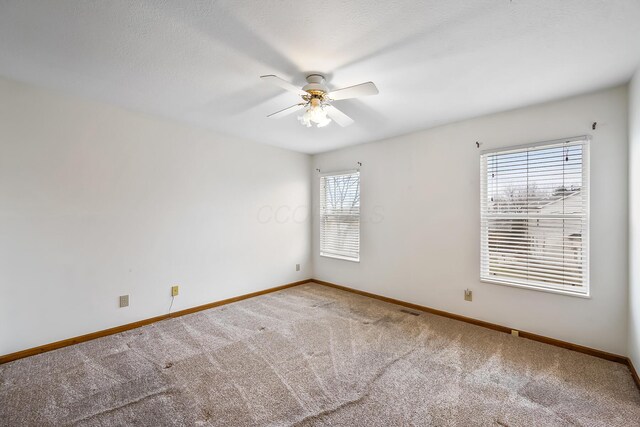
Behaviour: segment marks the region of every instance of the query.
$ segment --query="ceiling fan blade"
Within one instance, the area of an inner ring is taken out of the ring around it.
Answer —
[[[333,100],[340,100],[360,97],[378,94],[379,92],[377,88],[373,82],[364,83],[333,91],[328,94],[328,97]]]
[[[273,113],[267,116],[269,118],[280,118],[288,115],[302,108],[305,104],[303,103],[299,103]]]
[[[306,92],[290,83],[274,75],[267,75],[259,77],[263,80],[280,87],[288,91],[295,93],[299,95],[308,95]]]
[[[341,126],[344,127],[348,126],[355,121],[338,109],[331,105],[326,105],[323,107],[329,117]]]

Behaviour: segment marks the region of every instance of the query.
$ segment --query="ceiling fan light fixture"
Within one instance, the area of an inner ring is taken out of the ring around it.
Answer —
[[[303,126],[310,127],[315,123],[317,127],[324,127],[328,125],[332,120],[327,116],[327,113],[322,106],[320,102],[311,102],[305,109],[304,113],[297,118]]]

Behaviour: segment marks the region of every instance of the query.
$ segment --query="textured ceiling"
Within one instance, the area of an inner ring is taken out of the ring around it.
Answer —
[[[640,62],[640,0],[489,0],[409,1],[405,0],[365,1],[238,0],[220,1],[36,1],[4,0],[0,2],[0,75],[149,113],[211,128],[221,133],[310,153],[315,153],[410,132],[453,121],[577,94],[626,82]],[[323,129],[301,127],[294,115],[277,120],[267,119],[265,115],[298,102],[298,97],[260,81],[259,75],[276,74],[301,86],[308,71],[320,71],[330,77],[329,87],[338,88],[370,80],[376,82],[381,94],[359,100],[335,101],[335,105],[357,120],[350,128],[340,128],[334,123]]]

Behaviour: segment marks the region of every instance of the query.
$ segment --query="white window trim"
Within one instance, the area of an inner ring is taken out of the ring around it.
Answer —
[[[590,285],[587,292],[588,293],[581,293],[573,292],[565,290],[550,288],[546,288],[537,286],[521,284],[506,282],[502,282],[498,280],[494,280],[481,278],[480,281],[483,283],[510,287],[534,291],[554,294],[566,296],[575,297],[586,299],[592,299]]]
[[[533,147],[543,147],[546,145],[557,145],[563,143],[567,143],[584,141],[584,145],[586,154],[583,158],[583,172],[587,176],[583,176],[583,181],[586,180],[587,184],[586,189],[587,199],[586,214],[587,230],[584,238],[586,250],[585,249],[586,265],[585,274],[586,292],[574,292],[567,290],[541,286],[523,284],[511,282],[507,280],[504,281],[482,277],[482,254],[483,250],[482,225],[482,204],[480,207],[480,264],[480,282],[485,283],[511,287],[566,296],[576,297],[586,299],[592,299],[592,290],[590,276],[590,254],[591,250],[590,237],[591,220],[590,215],[591,198],[590,165],[590,155],[591,135],[582,135],[573,137],[511,146],[494,148],[481,151],[479,156],[480,162],[480,170],[482,175],[482,157],[488,154],[520,150]],[[482,203],[482,191],[483,181],[487,178],[481,175],[480,188],[480,203]]]
[[[320,256],[325,258],[329,258],[339,260],[347,261],[357,263],[361,262],[359,256],[356,260],[356,258],[345,257],[337,255],[329,254],[320,252]]]
[[[347,261],[355,263],[360,263],[361,239],[361,205],[359,209],[359,214],[360,220],[358,226],[358,235],[359,243],[358,256],[357,258],[341,256],[336,254],[326,253],[322,252],[322,235],[319,236],[319,256],[326,258]],[[320,177],[334,176],[349,175],[356,173],[360,173],[360,169],[353,169],[351,170],[344,170],[329,172],[324,172],[319,174]],[[319,220],[322,221],[322,215],[321,211],[322,207],[322,200],[320,200],[319,207]],[[361,199],[361,182],[359,177],[358,186],[359,184],[360,197]],[[319,230],[320,234],[322,232]]]

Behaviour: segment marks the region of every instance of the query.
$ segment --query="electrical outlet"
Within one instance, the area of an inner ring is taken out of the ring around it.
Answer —
[[[179,295],[179,286],[177,285],[171,287],[171,296],[174,297]]]
[[[300,271],[300,264],[296,264],[296,271]]]
[[[519,337],[519,331],[517,330],[511,330],[511,332],[512,336],[517,337]]]
[[[121,308],[129,306],[129,295],[124,295],[119,297],[119,307]]]
[[[467,301],[472,301],[472,291],[468,289],[467,288],[464,292],[464,299]]]

